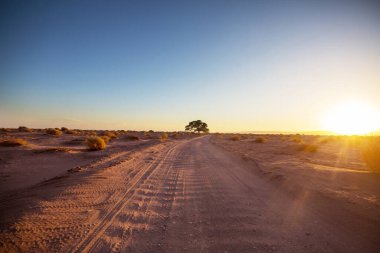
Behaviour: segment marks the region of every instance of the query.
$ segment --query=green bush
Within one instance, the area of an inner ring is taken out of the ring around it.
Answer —
[[[106,147],[106,143],[101,137],[95,136],[91,136],[86,139],[86,143],[89,149],[92,150],[104,150]]]

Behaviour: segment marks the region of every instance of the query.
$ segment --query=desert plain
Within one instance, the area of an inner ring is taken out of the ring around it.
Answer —
[[[271,134],[200,134],[181,132],[170,133],[123,131],[96,131],[86,130],[64,131],[56,135],[42,129],[31,129],[27,131],[16,129],[3,129],[0,134],[0,215],[0,252],[345,252],[380,252],[380,172],[371,167],[363,156],[363,151],[368,142],[379,137],[323,136]],[[107,135],[107,146],[104,150],[90,151],[85,143],[87,137]],[[7,145],[6,140],[23,139],[20,145]]]

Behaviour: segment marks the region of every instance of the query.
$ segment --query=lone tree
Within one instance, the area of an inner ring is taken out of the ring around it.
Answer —
[[[185,128],[186,131],[198,132],[198,133],[202,132],[207,133],[209,132],[208,125],[200,120],[195,120],[197,121],[191,121]]]

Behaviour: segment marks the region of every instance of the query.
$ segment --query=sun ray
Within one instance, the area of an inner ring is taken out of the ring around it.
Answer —
[[[357,102],[351,102],[349,103],[340,104],[327,113],[323,121],[324,128],[329,131],[333,132],[337,134],[350,135],[362,135],[369,134],[379,129],[379,120],[380,116],[375,107],[369,105],[365,103]]]

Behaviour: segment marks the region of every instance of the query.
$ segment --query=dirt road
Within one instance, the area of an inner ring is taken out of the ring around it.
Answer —
[[[283,188],[272,178],[268,179],[253,164],[242,160],[210,143],[209,136],[161,144],[136,154],[122,154],[98,163],[66,177],[47,182],[27,191],[3,198],[1,202],[1,241],[0,250],[34,252],[238,252],[380,252],[380,230],[379,217],[372,218],[356,212],[348,206],[312,192],[295,192]],[[29,207],[20,211],[23,206]]]

